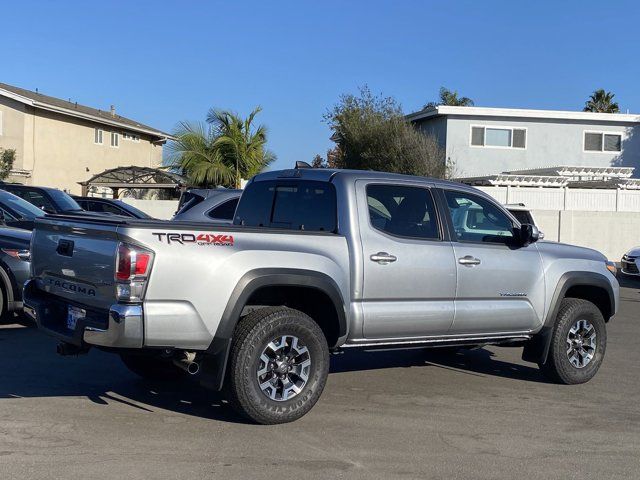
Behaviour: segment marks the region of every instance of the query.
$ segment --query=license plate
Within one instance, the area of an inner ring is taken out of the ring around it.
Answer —
[[[86,310],[73,306],[68,306],[67,319],[66,324],[67,328],[71,330],[75,330],[78,320],[86,318]]]

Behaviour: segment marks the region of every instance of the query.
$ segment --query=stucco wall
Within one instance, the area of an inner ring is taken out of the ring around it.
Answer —
[[[17,149],[17,160],[13,168],[32,171],[30,177],[11,176],[10,180],[32,185],[52,186],[77,194],[81,194],[81,186],[77,183],[83,181],[105,170],[122,166],[134,166],[156,167],[162,164],[162,146],[151,143],[151,136],[140,135],[139,142],[125,140],[122,135],[123,130],[43,110],[37,110],[4,97],[0,97],[0,110],[2,114],[3,129],[0,138],[0,147]],[[94,133],[96,127],[103,129],[103,141],[101,145],[94,143]],[[119,147],[111,147],[111,131],[119,133]]]
[[[455,162],[457,176],[480,176],[500,173],[507,171],[563,165],[604,167],[611,166],[636,166],[636,175],[640,175],[640,126],[629,123],[623,124],[614,124],[603,122],[589,122],[564,120],[560,121],[543,119],[501,118],[473,117],[448,115],[446,131],[447,155]],[[471,125],[527,128],[525,149],[470,146]],[[584,130],[592,130],[608,132],[619,132],[623,134],[621,153],[597,152],[583,152]]]
[[[447,121],[445,117],[437,117],[429,121],[417,123],[416,127],[426,135],[433,135],[444,148],[446,146],[447,132]]]
[[[25,131],[24,123],[25,109],[23,104],[8,98],[0,96],[0,148],[7,149],[16,149],[16,160],[14,164],[15,168],[21,168],[23,158]]]
[[[97,126],[103,130],[103,144],[95,144],[94,139],[96,124],[50,112],[37,110],[34,120],[35,138],[33,173],[29,180],[29,184],[54,186],[80,195],[81,187],[77,184],[107,169],[130,165],[154,167],[160,165],[162,158],[162,147],[151,143],[147,137],[141,137],[139,142],[124,140],[121,129],[111,129],[105,126]],[[119,147],[111,147],[111,140],[110,136],[112,131],[119,132]]]

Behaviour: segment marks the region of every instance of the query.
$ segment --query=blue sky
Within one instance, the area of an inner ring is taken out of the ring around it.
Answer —
[[[591,91],[601,87],[614,92],[623,111],[640,112],[640,60],[638,52],[640,21],[640,1],[537,1],[533,2],[493,1],[326,1],[316,2],[290,1],[94,2],[14,2],[2,8],[2,56],[0,81],[101,108],[115,104],[119,113],[170,132],[179,120],[203,120],[209,107],[228,108],[245,115],[257,104],[265,109],[258,119],[269,128],[269,147],[279,156],[274,168],[286,168],[298,160],[310,161],[316,153],[324,154],[331,145],[328,128],[322,121],[323,114],[344,92],[354,92],[365,83],[375,92],[396,97],[408,114],[435,97],[442,84],[474,99],[479,106],[580,110]]]

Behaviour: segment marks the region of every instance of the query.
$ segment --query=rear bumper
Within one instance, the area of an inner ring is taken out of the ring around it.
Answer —
[[[71,330],[66,325],[66,308],[69,304],[62,301],[57,298],[38,289],[33,280],[25,282],[23,297],[26,312],[33,317],[39,329],[61,341],[81,347],[91,345],[118,348],[142,348],[144,339],[143,316],[143,309],[141,305],[114,304],[110,306],[108,310],[93,310],[88,312],[87,318],[78,320],[75,329]]]

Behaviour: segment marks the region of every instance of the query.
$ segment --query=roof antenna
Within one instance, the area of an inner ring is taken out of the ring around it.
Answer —
[[[313,168],[309,163],[302,161],[296,161],[295,165],[295,169],[297,170],[300,169]]]

